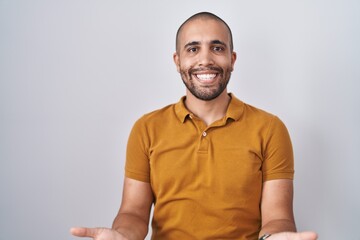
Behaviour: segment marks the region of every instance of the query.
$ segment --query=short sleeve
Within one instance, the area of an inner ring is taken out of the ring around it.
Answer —
[[[130,133],[129,139],[128,139],[126,155],[125,174],[126,177],[145,182],[150,182],[150,177],[149,156],[148,152],[149,146],[149,141],[144,120],[140,118],[134,125]]]
[[[294,159],[292,146],[290,138],[288,131],[286,127],[283,123],[278,117],[274,116],[270,121],[264,144],[264,158],[262,166],[263,181],[278,179],[294,179]]]

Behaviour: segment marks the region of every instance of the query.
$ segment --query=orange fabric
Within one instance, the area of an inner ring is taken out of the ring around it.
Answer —
[[[283,123],[275,116],[246,104],[231,95],[232,98],[225,117],[208,126],[187,110],[184,104],[184,98],[177,103],[145,115],[136,122],[130,135],[128,143],[126,167],[126,176],[141,181],[150,182],[155,196],[155,205],[152,225],[153,229],[152,239],[164,239],[168,240],[177,239],[257,239],[261,224],[260,202],[263,181],[282,178],[292,179],[294,174],[292,145],[287,130]]]

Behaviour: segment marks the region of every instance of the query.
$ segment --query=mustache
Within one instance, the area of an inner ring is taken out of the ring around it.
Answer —
[[[192,68],[188,70],[189,75],[190,74],[193,74],[195,72],[204,71],[208,71],[210,70],[219,72],[221,74],[223,73],[223,69],[219,67],[213,66],[209,66],[211,67],[206,67]]]

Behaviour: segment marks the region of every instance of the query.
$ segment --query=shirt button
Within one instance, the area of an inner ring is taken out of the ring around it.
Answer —
[[[205,130],[202,134],[203,137],[206,137],[207,135],[206,131]]]

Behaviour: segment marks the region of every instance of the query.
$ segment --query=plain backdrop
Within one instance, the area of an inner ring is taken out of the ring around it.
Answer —
[[[32,239],[37,240],[53,240],[76,239],[69,235],[70,226],[110,226],[120,205],[127,138],[134,121],[145,113],[178,101],[186,91],[172,61],[177,27],[189,16],[200,11],[211,11],[226,20],[233,30],[235,50],[239,56],[228,89],[245,102],[277,115],[285,122],[293,140],[296,164],[294,205],[298,230],[316,230],[322,240],[359,239],[360,199],[359,149],[360,145],[360,65],[360,2],[356,0],[269,0],[187,1],[53,0],[0,0],[0,240]]]

